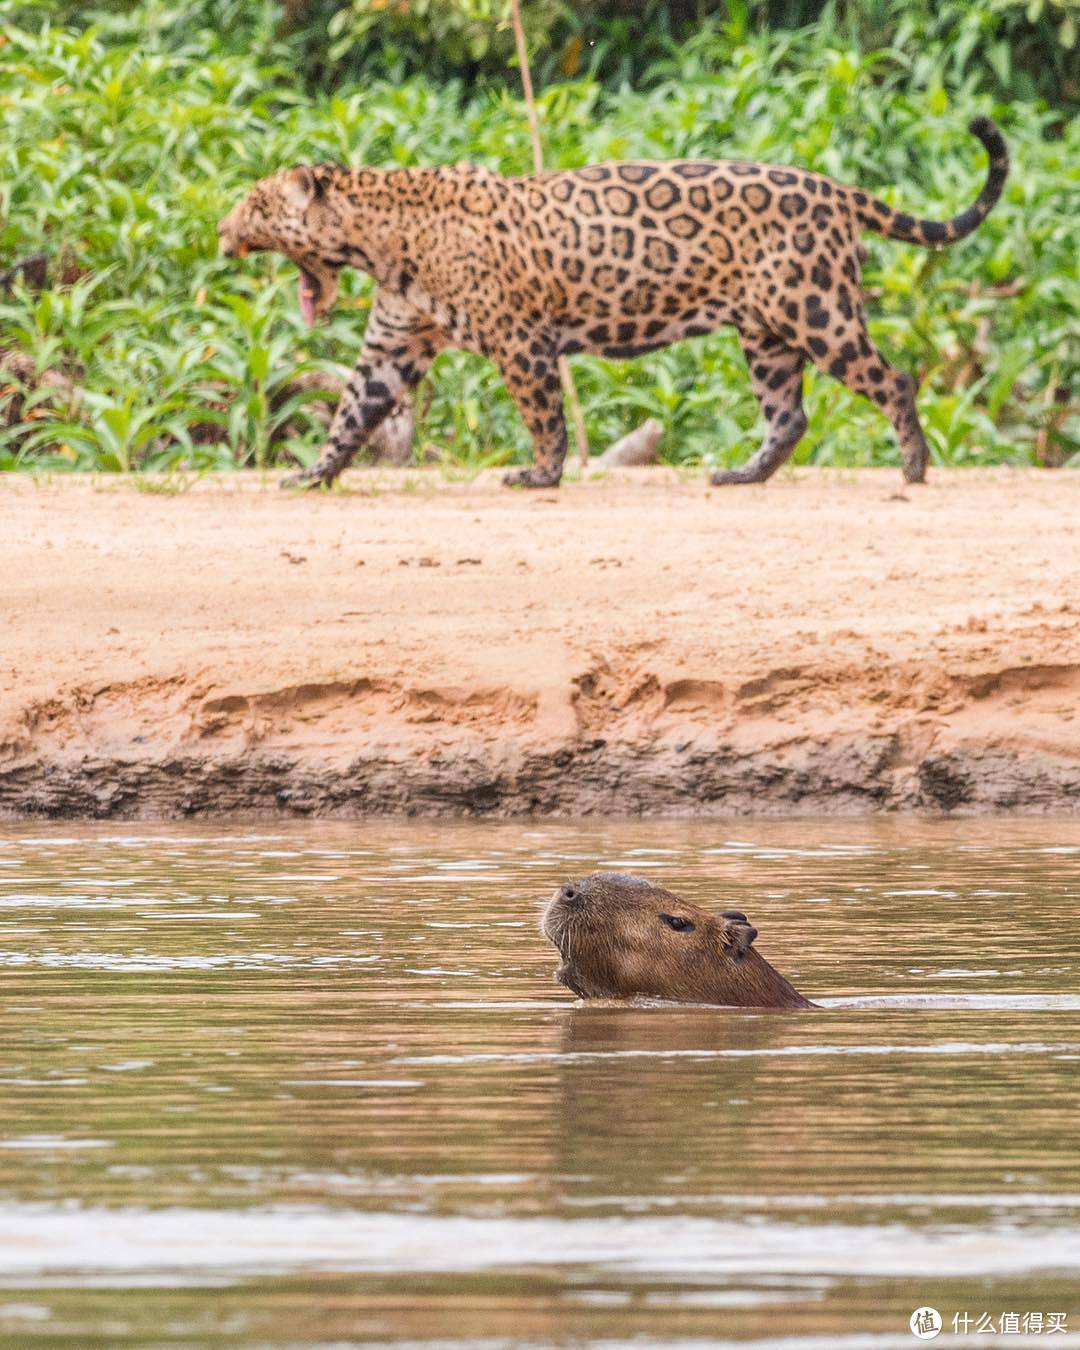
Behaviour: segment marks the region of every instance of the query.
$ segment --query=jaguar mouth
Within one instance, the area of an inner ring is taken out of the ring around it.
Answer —
[[[299,278],[298,295],[300,311],[305,324],[310,328],[314,325],[316,318],[316,307],[322,294],[322,287],[318,280],[309,272],[301,267]]]

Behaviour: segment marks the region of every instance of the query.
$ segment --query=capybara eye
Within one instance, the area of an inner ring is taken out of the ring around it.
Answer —
[[[724,911],[720,916],[726,919],[739,921],[745,923],[749,922],[746,915],[739,911]]]
[[[677,932],[690,932],[694,931],[694,924],[688,918],[663,913],[659,916],[661,921]]]

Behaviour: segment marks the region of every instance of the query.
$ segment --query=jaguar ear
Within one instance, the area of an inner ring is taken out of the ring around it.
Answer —
[[[318,186],[314,175],[307,165],[297,165],[286,172],[284,180],[284,192],[292,205],[301,210],[307,207],[318,194]]]
[[[720,916],[722,921],[721,940],[725,950],[737,964],[745,958],[758,934],[758,930],[750,924],[745,915],[738,911],[725,911]]]

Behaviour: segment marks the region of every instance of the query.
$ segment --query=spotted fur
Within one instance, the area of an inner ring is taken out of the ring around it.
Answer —
[[[915,406],[915,381],[886,363],[867,334],[860,290],[861,230],[936,249],[972,233],[1000,197],[1008,166],[1005,143],[993,122],[979,117],[969,127],[989,153],[989,174],[975,203],[947,222],[917,219],[862,191],[795,168],[726,161],[623,162],[509,179],[476,166],[386,170],[324,165],[291,168],[259,182],[218,226],[226,257],[264,248],[288,254],[301,268],[301,303],[310,321],[333,305],[342,267],[359,267],[378,282],[363,348],[316,465],[286,482],[330,483],[444,346],[477,351],[497,363],[534,441],[534,465],[506,476],[509,483],[538,487],[560,482],[567,441],[557,360],[579,351],[627,358],[731,324],[737,328],[766,424],[765,442],[744,468],[714,473],[713,483],[763,482],[790,456],[807,425],[802,406],[803,371],[808,360],[878,405],[896,428],[907,481],[923,481],[929,456]]]

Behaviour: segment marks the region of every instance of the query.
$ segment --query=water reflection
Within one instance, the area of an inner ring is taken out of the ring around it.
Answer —
[[[177,1341],[514,1344],[733,1343],[838,1346],[908,1344],[911,1308],[1068,1308],[1075,1297],[1080,963],[1076,927],[1080,823],[894,821],[430,826],[299,825],[272,829],[0,829],[0,1338],[65,1344]],[[822,1008],[806,1013],[577,1005],[551,980],[557,954],[535,932],[538,907],[555,882],[597,867],[651,872],[694,902],[745,910],[760,930],[759,948]]]

